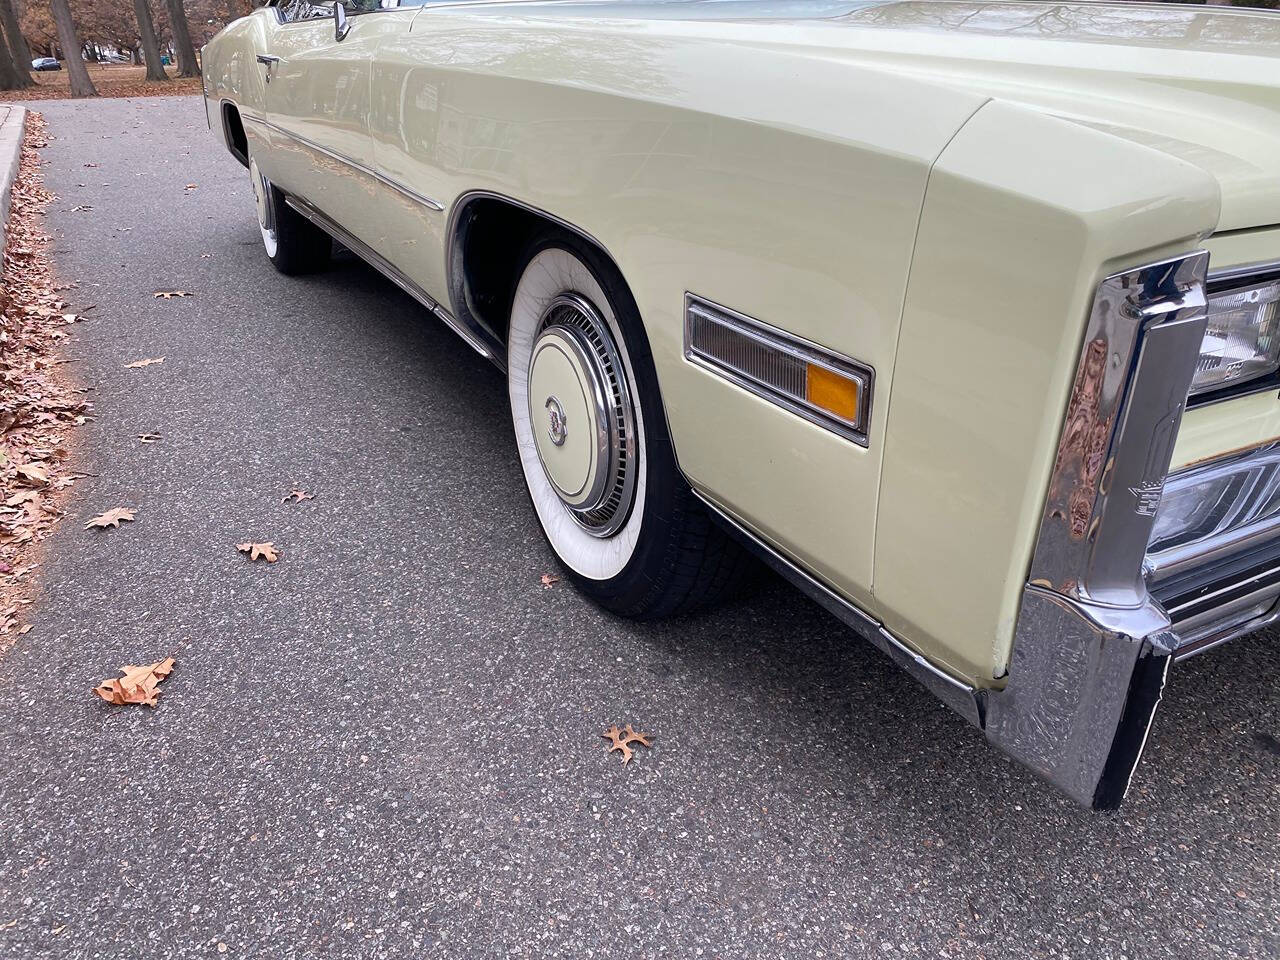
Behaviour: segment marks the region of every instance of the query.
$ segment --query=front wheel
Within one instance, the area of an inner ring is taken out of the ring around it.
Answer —
[[[508,333],[509,396],[518,449],[529,494],[548,542],[578,588],[607,609],[633,618],[653,618],[691,610],[715,601],[740,583],[753,565],[744,552],[715,525],[678,471],[660,398],[655,368],[637,308],[617,269],[593,247],[572,234],[557,231],[541,238],[530,247],[514,296]]]
[[[287,204],[285,196],[258,168],[256,160],[250,159],[250,175],[259,227],[266,254],[277,270],[286,275],[296,275],[319,271],[328,265],[332,252],[332,241],[330,236]]]

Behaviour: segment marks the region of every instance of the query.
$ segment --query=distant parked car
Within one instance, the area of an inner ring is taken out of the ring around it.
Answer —
[[[50,57],[41,57],[33,60],[31,65],[33,70],[38,71],[58,71],[62,70],[62,65],[56,58]]]

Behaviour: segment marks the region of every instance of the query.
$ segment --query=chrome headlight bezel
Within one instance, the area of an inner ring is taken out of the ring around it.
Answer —
[[[1188,406],[1192,407],[1273,389],[1280,389],[1280,306],[1273,307],[1264,315],[1268,304],[1280,302],[1280,260],[1246,265],[1210,272],[1207,288],[1209,324],[1197,364],[1197,374],[1188,397]],[[1263,321],[1255,329],[1259,332],[1258,341],[1267,341],[1261,348],[1255,350],[1248,362],[1243,357],[1238,361],[1240,372],[1234,376],[1196,385],[1211,340],[1217,337],[1216,350],[1223,348],[1223,332],[1214,328],[1215,312],[1224,313],[1229,309],[1253,309]],[[1224,301],[1231,299],[1238,300],[1256,291],[1262,296],[1255,306],[1239,303],[1229,306]]]

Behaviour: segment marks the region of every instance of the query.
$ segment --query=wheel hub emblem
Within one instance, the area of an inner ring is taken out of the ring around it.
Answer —
[[[554,396],[549,396],[545,402],[545,408],[548,412],[549,417],[548,428],[548,435],[553,444],[557,446],[563,446],[567,436],[567,427],[566,418],[560,401]]]

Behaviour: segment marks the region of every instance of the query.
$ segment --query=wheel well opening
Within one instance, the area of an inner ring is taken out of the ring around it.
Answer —
[[[238,110],[232,104],[224,104],[222,111],[223,128],[225,140],[229,150],[240,163],[247,168],[249,164],[247,138]]]
[[[556,226],[555,222],[537,213],[500,198],[480,197],[469,201],[457,217],[453,233],[450,261],[450,292],[455,310],[463,315],[462,319],[479,321],[505,343],[511,305],[519,278],[520,260],[528,246],[539,233]]]

